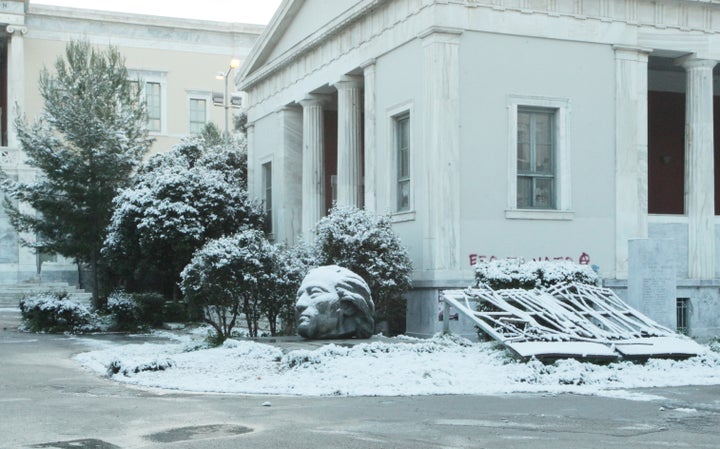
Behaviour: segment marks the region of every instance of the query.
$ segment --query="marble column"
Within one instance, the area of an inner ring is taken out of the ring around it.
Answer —
[[[648,238],[648,176],[647,172],[648,160],[648,115],[647,111],[648,71],[648,50],[639,48],[615,47],[615,71],[616,75],[615,100],[616,117],[615,124],[615,140],[616,164],[615,168],[616,224],[616,247],[615,274],[617,278],[628,278],[629,240]]]
[[[10,36],[8,48],[8,66],[7,105],[9,109],[7,116],[8,120],[8,128],[7,132],[8,140],[8,146],[12,148],[20,146],[15,128],[12,124],[18,112],[17,108],[24,109],[25,75],[24,36],[27,32],[27,28],[23,26],[12,25],[8,25],[5,30]]]
[[[362,140],[362,81],[359,77],[345,76],[333,86],[338,90],[338,152],[337,175],[337,204],[341,206],[354,206],[359,208],[363,207],[362,175],[363,171]]]
[[[376,212],[377,206],[376,200],[377,195],[376,176],[377,171],[376,120],[375,110],[376,106],[376,95],[375,78],[376,74],[375,63],[374,59],[362,65],[364,78],[364,174],[365,182],[364,209],[370,212]]]
[[[282,133],[282,142],[281,151],[276,152],[273,158],[273,178],[283,181],[274,183],[273,192],[273,205],[276,212],[274,219],[278,225],[273,233],[277,241],[294,244],[296,237],[302,233],[302,191],[303,175],[302,171],[303,155],[303,116],[301,108],[294,106],[286,106],[279,111],[279,128]]]
[[[324,151],[325,147],[324,136],[324,110],[323,105],[324,97],[317,95],[311,95],[300,101],[303,110],[302,161],[302,233],[306,241],[312,241],[314,228],[317,223],[325,214],[325,186]]]
[[[678,63],[686,70],[686,122],[685,145],[685,207],[688,220],[688,278],[693,279],[713,279],[715,274],[714,178],[713,103],[713,68],[717,62],[713,60],[704,60],[691,56],[680,59]]]
[[[461,31],[442,28],[431,28],[420,35],[423,48],[423,100],[422,111],[423,141],[421,150],[427,193],[425,233],[423,269],[428,270],[428,275],[437,280],[445,278],[458,278],[461,269],[460,244],[460,116],[459,100],[460,92],[459,48]]]

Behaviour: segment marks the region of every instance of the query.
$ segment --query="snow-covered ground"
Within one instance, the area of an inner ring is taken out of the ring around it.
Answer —
[[[454,337],[440,336],[425,340],[402,337],[387,339],[374,338],[350,347],[328,344],[314,350],[286,348],[244,340],[229,340],[220,348],[204,348],[198,336],[163,334],[174,338],[173,342],[135,344],[103,343],[102,347],[77,355],[76,359],[85,367],[101,375],[109,375],[113,380],[142,387],[199,392],[294,395],[386,396],[392,395],[471,394],[483,395],[522,392],[577,393],[650,400],[655,398],[640,391],[628,391],[642,387],[720,384],[720,353],[708,347],[701,355],[684,361],[651,360],[643,364],[624,362],[602,365],[563,360],[548,366],[536,361],[524,363],[513,360],[505,351],[490,343],[474,343]]]

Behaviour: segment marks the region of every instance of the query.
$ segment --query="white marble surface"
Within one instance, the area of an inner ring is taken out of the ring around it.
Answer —
[[[713,80],[712,71],[717,61],[697,59],[691,57],[680,61],[687,73],[686,104],[685,169],[686,213],[688,217],[689,251],[688,278],[693,279],[711,279],[715,276],[714,213],[714,161],[713,126]]]

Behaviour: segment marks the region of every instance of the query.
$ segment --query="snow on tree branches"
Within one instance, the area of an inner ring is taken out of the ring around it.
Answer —
[[[231,142],[218,142],[201,135],[183,141],[169,152],[152,157],[134,178],[132,186],[121,191],[114,201],[115,211],[110,224],[105,251],[127,283],[130,290],[152,287],[174,295],[181,270],[189,263],[193,253],[209,240],[233,234],[246,227],[261,229],[263,214],[258,204],[250,199],[245,189],[245,155],[241,148]],[[147,284],[156,281],[156,286]]]
[[[17,117],[15,123],[21,146],[27,157],[27,164],[40,170],[35,182],[18,182],[0,171],[1,187],[17,204],[7,198],[4,204],[13,225],[18,232],[29,232],[35,235],[36,241],[23,243],[49,253],[56,253],[90,265],[93,273],[93,292],[97,300],[98,281],[97,270],[102,245],[112,212],[112,199],[120,188],[124,186],[153,141],[148,136],[145,105],[141,100],[138,84],[130,80],[122,57],[116,48],[96,49],[87,42],[72,41],[67,45],[64,58],[60,57],[55,64],[55,73],[42,69],[38,87],[45,107],[34,124],[27,124],[24,117]],[[34,209],[32,213],[21,212],[23,202]]]

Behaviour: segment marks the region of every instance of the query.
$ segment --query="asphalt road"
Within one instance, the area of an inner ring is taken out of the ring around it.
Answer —
[[[66,336],[19,333],[16,329],[16,315],[5,310],[0,315],[0,448],[121,449],[142,448],[204,449],[267,448],[534,448],[570,449],[587,448],[720,448],[720,387],[691,387],[641,390],[663,398],[653,401],[636,401],[572,395],[434,396],[418,397],[306,397],[191,394],[142,390],[118,384],[83,370],[70,357],[88,348],[80,341]],[[477,382],[483,382],[479,369]]]

